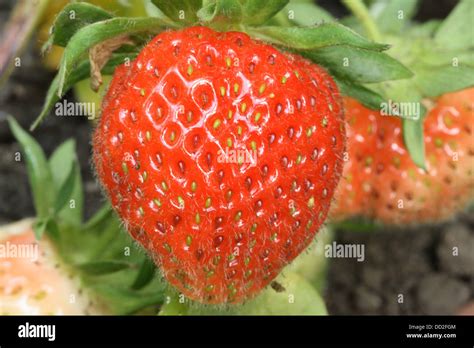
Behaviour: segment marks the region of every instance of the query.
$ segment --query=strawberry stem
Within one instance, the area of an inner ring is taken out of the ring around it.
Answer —
[[[343,0],[344,5],[350,10],[363,26],[365,30],[368,37],[374,41],[381,42],[382,36],[375,22],[371,16],[367,8],[362,0]]]
[[[47,7],[50,0],[31,1],[22,0],[17,2],[10,18],[0,33],[2,39],[0,43],[0,85],[4,84],[13,70],[13,63],[16,57],[20,57],[28,42],[30,37],[34,34],[35,28],[40,21]]]

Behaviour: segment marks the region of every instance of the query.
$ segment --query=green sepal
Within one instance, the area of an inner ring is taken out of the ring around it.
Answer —
[[[435,35],[434,42],[442,47],[459,49],[474,48],[473,22],[474,14],[474,1],[470,0],[461,0],[447,18],[440,26]]]
[[[85,2],[78,3],[72,3],[65,6],[57,16],[53,24],[51,34],[48,40],[44,45],[43,50],[47,50],[53,45],[57,45],[63,47],[65,47],[73,35],[80,29],[90,24],[112,18],[113,16],[109,13],[101,8]]]
[[[242,4],[243,20],[243,24],[250,25],[260,25],[265,23],[274,16],[286,6],[289,2],[289,0],[271,0],[267,1],[255,0],[241,0]]]
[[[198,18],[203,22],[207,23],[214,27],[226,29],[230,24],[249,25],[260,25],[266,22],[274,16],[288,4],[288,0],[272,0],[268,1],[254,0],[215,0],[204,2],[203,6],[197,13]]]
[[[97,22],[82,28],[75,33],[68,42],[62,57],[58,74],[59,78],[58,95],[63,95],[63,91],[67,78],[89,49],[103,41],[122,35],[129,35],[144,32],[148,32],[157,33],[163,30],[167,26],[171,25],[172,23],[165,22],[161,19],[149,17],[137,18],[116,17],[108,20]]]
[[[294,50],[314,50],[329,47],[343,45],[377,51],[387,50],[390,46],[386,44],[377,43],[369,40],[358,34],[352,30],[337,23],[324,23],[316,26],[308,27],[281,27],[275,26],[251,27],[244,29],[253,36],[271,43]]]
[[[311,284],[299,274],[291,272],[283,272],[283,274],[276,278],[277,286],[281,290],[275,290],[272,286],[268,286],[254,299],[248,301],[240,305],[217,306],[213,305],[204,305],[193,302],[173,292],[169,295],[168,299],[161,309],[158,315],[264,315],[327,315],[327,311],[323,300],[319,294]]]
[[[336,23],[324,23],[317,26],[308,28],[284,27],[248,27],[244,30],[253,36],[299,54],[325,67],[335,76],[342,80],[347,80],[347,86],[359,83],[371,83],[397,79],[402,79],[413,76],[412,72],[396,60],[380,51],[388,49],[389,45],[377,43],[366,39],[350,29]]]
[[[275,17],[271,19],[272,24],[277,24],[281,26],[291,26],[296,25],[298,26],[309,27],[326,22],[332,22],[336,20],[331,14],[321,7],[316,5],[313,1],[304,0],[294,1],[296,0],[291,0],[286,7],[279,12]]]
[[[360,102],[365,106],[371,109],[376,110],[380,110],[381,105],[385,102],[385,99],[379,94],[364,86],[359,84],[355,84],[348,81],[335,78],[337,84],[339,88],[342,95],[349,96],[356,99]]]
[[[390,80],[394,80],[405,79],[413,76],[413,72],[398,61],[387,54],[370,50],[350,47],[342,45],[343,46],[333,46],[322,49],[307,52],[301,51],[300,53],[314,62],[325,67],[335,76],[341,79],[348,80],[357,83],[375,83]]]
[[[436,97],[446,93],[461,90],[468,88],[474,85],[474,66],[461,65],[457,66],[447,65],[430,69],[428,68],[424,69],[420,68],[417,72],[415,83],[424,96],[431,97]]]
[[[198,19],[197,14],[198,10],[202,7],[202,0],[152,0],[151,2],[165,15],[176,23],[188,24],[197,22]]]
[[[370,12],[376,23],[379,30],[386,33],[391,33],[398,34],[406,27],[410,24],[410,20],[414,17],[419,6],[419,0],[377,0],[372,3],[370,7]]]
[[[79,270],[86,273],[87,275],[94,276],[102,275],[117,272],[130,267],[129,263],[118,261],[91,261],[84,263],[75,265]]]
[[[151,282],[153,278],[155,275],[156,267],[152,260],[146,256],[145,255],[139,269],[136,277],[133,282],[131,286],[131,288],[137,290],[142,288]]]
[[[211,1],[204,5],[197,13],[199,20],[212,24],[225,24],[226,28],[229,24],[238,23],[242,21],[243,13],[242,3],[238,0],[217,0],[215,1]]]
[[[41,240],[45,232],[48,220],[48,218],[38,218],[33,222],[32,227],[35,237],[36,240]]]
[[[112,282],[108,277],[96,282],[88,283],[89,289],[94,292],[105,305],[110,312],[116,315],[129,315],[138,313],[151,315],[155,314],[158,307],[164,302],[165,296],[165,285],[156,279],[143,290],[137,291],[122,287],[120,283],[128,280],[131,274],[126,274]],[[119,272],[115,275],[120,275],[124,272]]]
[[[41,123],[51,110],[57,101],[58,102],[64,94],[68,91],[78,82],[88,78],[90,75],[90,61],[87,59],[80,62],[76,67],[67,77],[64,83],[63,89],[61,94],[59,94],[59,75],[56,75],[49,87],[41,112],[31,126],[29,130],[35,130],[37,126]],[[132,60],[136,57],[137,53],[133,52],[131,53],[119,53],[113,54],[111,59],[107,63],[101,71],[102,74],[107,75],[112,75],[116,66]]]

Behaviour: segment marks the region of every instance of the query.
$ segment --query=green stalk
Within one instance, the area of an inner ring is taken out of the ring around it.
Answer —
[[[382,40],[382,36],[376,24],[362,0],[343,0],[344,5],[349,9],[360,22],[364,28],[366,32],[368,37],[374,41],[379,42]]]
[[[6,82],[13,69],[15,58],[20,56],[34,31],[36,26],[40,20],[48,5],[50,0],[41,0],[37,1],[25,0],[21,0],[17,2],[3,31],[0,35],[2,42],[0,42],[0,85]]]

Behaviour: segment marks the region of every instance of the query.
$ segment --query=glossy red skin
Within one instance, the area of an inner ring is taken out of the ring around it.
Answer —
[[[170,31],[158,35],[144,48],[130,67],[118,66],[104,102],[101,120],[95,132],[93,148],[97,173],[114,207],[133,236],[152,254],[167,280],[189,298],[205,303],[240,302],[257,294],[292,260],[306,248],[325,219],[336,186],[342,171],[342,156],[345,146],[345,131],[338,91],[334,82],[324,70],[300,58],[283,54],[272,47],[252,40],[245,34],[236,32],[218,33],[204,27],[192,27],[178,32]],[[256,142],[257,160],[242,164],[218,162],[218,150],[226,148],[229,137],[235,149],[250,149],[252,141]],[[210,196],[212,205],[206,209],[206,200]],[[122,163],[127,163],[128,173],[123,172]],[[296,164],[298,154],[302,155],[301,164]],[[156,205],[152,199],[160,199],[161,207]],[[262,115],[259,121],[254,120],[258,111]],[[222,122],[218,128],[214,127],[217,118]],[[192,191],[192,181],[197,184],[196,191]],[[314,207],[307,205],[314,196]],[[192,114],[191,122],[186,118],[190,110]],[[175,131],[175,140],[171,141],[171,131]],[[306,130],[312,128],[312,133],[308,138]],[[200,216],[200,223],[195,219],[198,212]],[[230,109],[233,117],[227,118]]]
[[[336,195],[336,204],[331,207],[331,219],[342,220],[357,216],[361,216],[387,224],[409,224],[437,222],[452,218],[457,212],[465,208],[474,196],[474,87],[462,91],[446,94],[435,101],[424,122],[427,171],[418,168],[411,159],[404,145],[401,127],[401,120],[395,117],[383,116],[375,111],[367,109],[358,102],[349,98],[344,98],[344,105],[347,121],[348,151],[347,162]]]

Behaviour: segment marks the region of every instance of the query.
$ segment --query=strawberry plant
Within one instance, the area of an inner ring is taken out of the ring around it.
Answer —
[[[122,18],[89,3],[70,3],[57,14],[46,48],[64,47],[58,73],[49,88],[42,112],[30,129],[36,129],[52,108],[75,84],[88,80],[95,91],[103,84],[103,75],[112,75],[93,136],[93,165],[110,202],[89,221],[82,223],[82,184],[72,142],[66,142],[48,160],[36,142],[11,119],[9,123],[25,154],[37,215],[33,231],[42,246],[87,295],[96,311],[119,314],[149,312],[159,305],[161,314],[326,314],[324,304],[309,281],[321,287],[321,269],[314,270],[314,255],[303,256],[280,276],[280,272],[309,246],[324,223],[334,197],[331,216],[336,222],[357,216],[386,223],[409,223],[430,222],[449,218],[471,201],[473,191],[472,168],[472,89],[452,93],[472,86],[472,38],[467,32],[472,3],[463,0],[446,20],[417,25],[410,20],[416,9],[416,1],[373,1],[369,11],[361,0],[343,1],[354,15],[336,23],[329,13],[308,2],[240,0],[190,1],[153,1],[152,17]],[[407,111],[399,106],[407,102],[419,107]],[[199,304],[232,304],[224,306],[203,306]]]
[[[345,136],[339,89],[332,76],[336,77],[339,85],[355,94],[364,84],[409,77],[412,73],[396,60],[383,53],[389,46],[368,40],[342,25],[331,23],[300,27],[275,24],[289,1],[220,1],[153,1],[159,10],[156,17],[138,18],[116,17],[95,6],[83,2],[67,5],[56,18],[48,44],[65,47],[59,70],[49,90],[43,111],[31,128],[38,125],[57,101],[76,83],[92,75],[92,88],[100,86],[103,74],[114,74],[102,104],[101,117],[93,138],[94,161],[98,177],[127,230],[151,255],[168,282],[189,298],[202,303],[240,303],[253,297],[273,281],[282,269],[307,247],[325,220],[335,188],[341,175]],[[222,149],[253,154],[245,162],[241,156],[222,159]],[[346,58],[355,62],[350,68],[344,64]]]
[[[404,1],[393,7],[386,2],[374,2],[374,9],[386,4],[374,23],[361,0],[345,2],[360,21],[344,20],[354,30],[333,21],[330,15],[312,4],[302,2],[241,0],[189,1],[154,1],[153,17],[121,18],[89,3],[70,3],[57,16],[45,49],[54,46],[65,47],[59,70],[48,91],[44,107],[31,129],[36,129],[51,109],[75,84],[90,77],[92,89],[97,90],[103,82],[102,75],[113,75],[102,103],[100,120],[93,134],[93,160],[97,176],[126,231],[148,252],[167,282],[182,294],[167,290],[145,254],[130,258],[120,251],[130,238],[118,233],[120,223],[107,207],[91,223],[81,224],[80,211],[67,208],[68,199],[80,200],[80,180],[69,144],[68,160],[50,160],[63,167],[57,170],[45,169],[46,160],[29,136],[11,121],[13,130],[21,142],[28,142],[30,177],[38,214],[35,227],[38,239],[44,234],[58,245],[59,253],[93,293],[116,312],[131,313],[152,304],[164,304],[161,314],[191,314],[220,312],[221,308],[185,305],[180,296],[205,304],[245,304],[229,307],[228,313],[258,314],[269,310],[268,302],[288,301],[290,294],[306,294],[319,299],[313,288],[290,270],[285,278],[277,275],[306,248],[324,223],[343,169],[344,157],[350,155],[343,176],[353,181],[339,185],[338,202],[332,213],[337,220],[361,214],[390,223],[431,220],[436,211],[425,209],[432,193],[421,194],[419,188],[429,175],[430,182],[439,188],[438,202],[449,192],[454,203],[447,207],[444,218],[467,202],[472,190],[472,173],[466,164],[452,169],[447,158],[452,141],[461,148],[461,159],[471,157],[468,145],[470,128],[464,96],[455,103],[449,94],[438,101],[439,107],[429,110],[425,126],[432,125],[423,137],[423,122],[427,108],[420,103],[425,96],[430,98],[470,86],[472,81],[464,76],[471,72],[469,36],[463,35],[466,9],[470,6],[465,0],[445,23],[414,27],[407,21],[393,21],[393,9],[402,7],[405,14],[413,13],[413,8]],[[462,138],[438,127],[441,108],[455,105],[461,113],[453,127],[464,132]],[[395,181],[409,203],[409,214],[385,213],[394,198],[389,185]],[[418,120],[394,107],[391,100],[421,105]],[[445,175],[435,176],[433,159],[452,175],[462,176],[453,190]],[[387,104],[387,112],[401,119],[375,119],[373,110]],[[325,313],[324,305],[306,306],[299,301],[301,313]],[[403,41],[390,33],[401,30],[400,23],[404,23],[413,42]],[[462,69],[454,71],[446,64],[455,55]],[[395,147],[404,151],[395,163],[389,153]],[[398,175],[416,176],[413,182],[396,180]],[[445,84],[435,82],[455,73],[456,77]],[[446,38],[454,33],[461,38],[455,45]],[[415,59],[420,53],[429,58],[421,64]],[[344,113],[349,131],[347,154]],[[291,18],[288,11],[297,11],[303,15]],[[112,239],[118,248],[107,250]],[[66,234],[64,225],[76,232]],[[424,138],[428,142],[425,162]],[[358,34],[365,31],[370,39]]]

